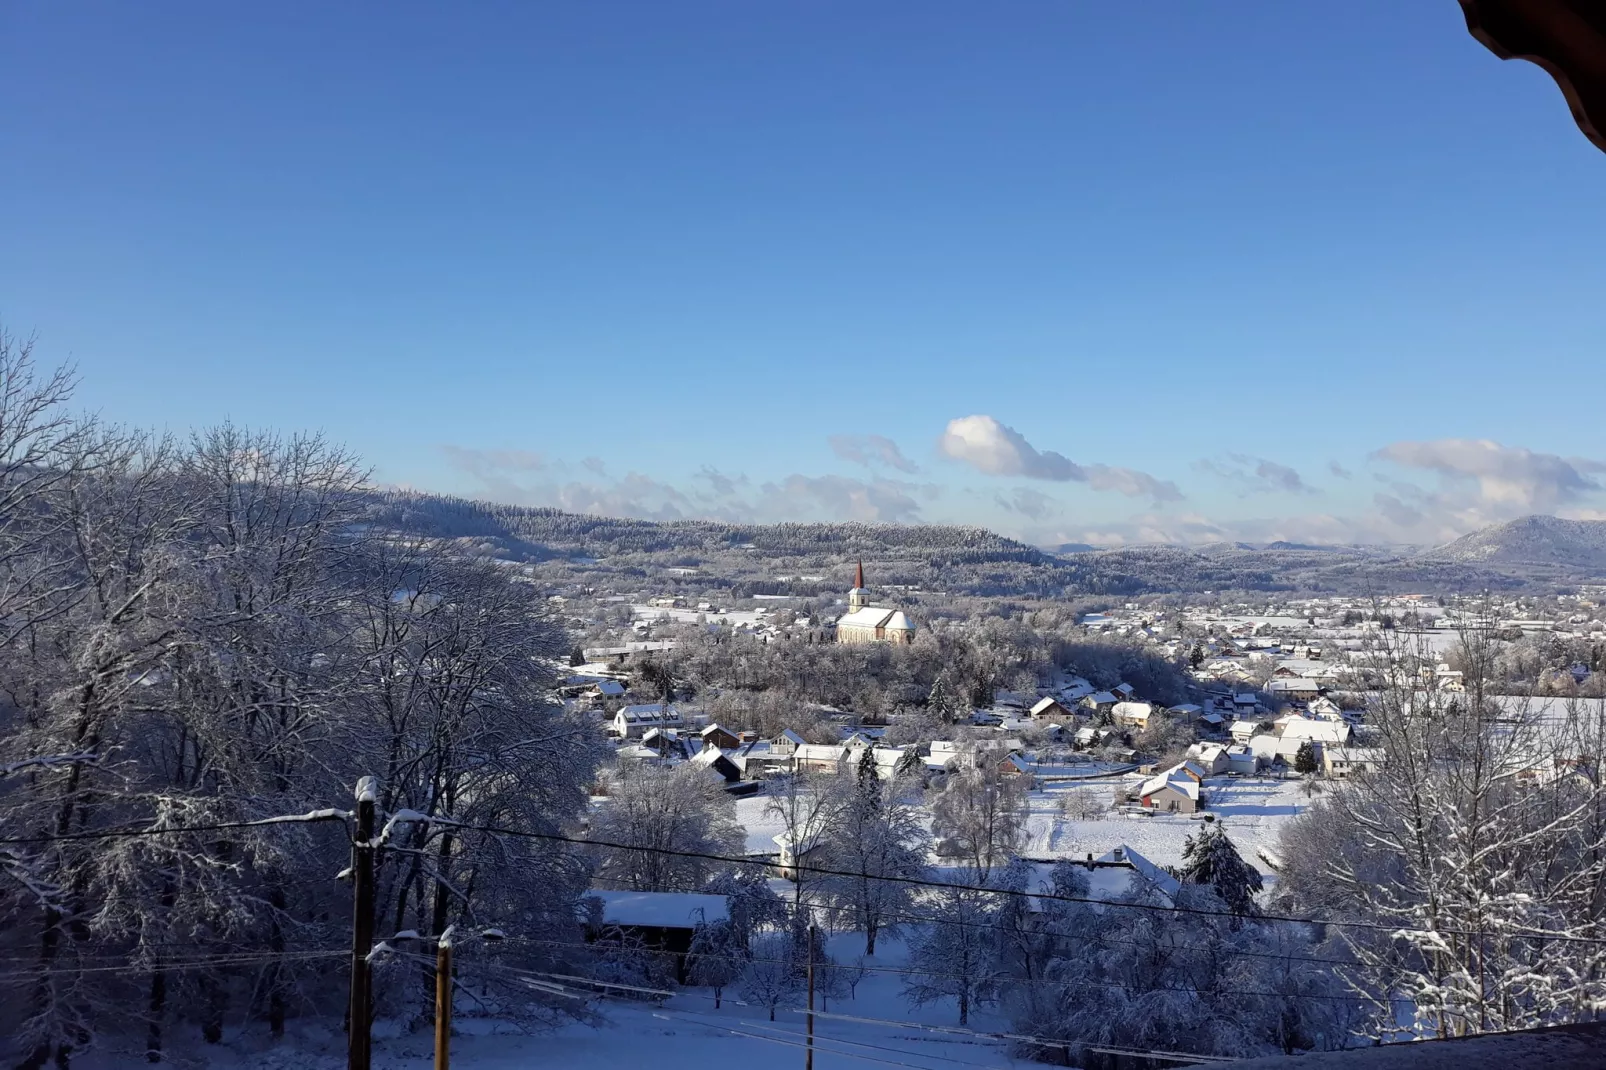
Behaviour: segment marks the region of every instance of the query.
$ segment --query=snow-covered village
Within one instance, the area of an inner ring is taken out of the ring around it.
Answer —
[[[1114,1070],[1606,1070],[1606,451],[1589,398],[1606,334],[1606,13],[1587,0],[1438,0],[1431,4],[730,3],[240,4],[0,1],[0,738],[0,1070],[748,1070],[755,1066]]]

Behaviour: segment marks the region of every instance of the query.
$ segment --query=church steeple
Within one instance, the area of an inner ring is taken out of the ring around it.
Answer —
[[[857,563],[853,589],[849,593],[849,608],[850,612],[866,607],[868,592],[865,585],[862,561]]]

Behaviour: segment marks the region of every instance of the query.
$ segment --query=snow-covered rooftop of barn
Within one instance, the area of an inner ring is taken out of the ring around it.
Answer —
[[[723,920],[728,917],[728,898],[723,895],[691,893],[593,890],[587,894],[603,901],[603,922],[610,924],[650,927],[685,928],[708,922]]]

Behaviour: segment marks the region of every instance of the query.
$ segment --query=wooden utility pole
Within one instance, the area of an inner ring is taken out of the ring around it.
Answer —
[[[356,808],[356,824],[351,863],[354,896],[353,939],[348,1014],[348,1070],[371,1070],[371,969],[369,958],[373,944],[375,903],[374,870],[377,781],[370,775],[359,779],[355,790]]]
[[[807,987],[808,1003],[807,1026],[807,1040],[805,1070],[813,1070],[814,1060],[814,996],[815,992],[814,975],[814,947],[816,935],[816,927],[810,923],[807,934]]]
[[[449,1070],[449,1047],[453,996],[451,931],[449,927],[437,942],[434,1070]]]

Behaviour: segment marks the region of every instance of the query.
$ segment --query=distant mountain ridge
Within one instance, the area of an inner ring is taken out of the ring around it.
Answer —
[[[709,574],[743,577],[747,589],[768,593],[782,590],[772,578],[778,573],[829,573],[861,560],[875,563],[877,583],[981,595],[1055,597],[1246,591],[1371,595],[1389,592],[1469,593],[1546,584],[1571,584],[1606,574],[1606,521],[1571,521],[1539,516],[1491,527],[1430,550],[1399,546],[1218,543],[1191,547],[1157,544],[1101,549],[1077,543],[1044,550],[978,527],[847,523],[758,524],[692,520],[658,521],[594,516],[390,490],[373,495],[371,522],[389,530],[458,540],[479,552],[522,562],[570,562],[572,567],[615,572],[658,566],[703,566]]]
[[[1606,574],[1606,521],[1565,519],[1552,516],[1531,515],[1476,531],[1421,555],[1421,559],[1485,566],[1534,566]]]

